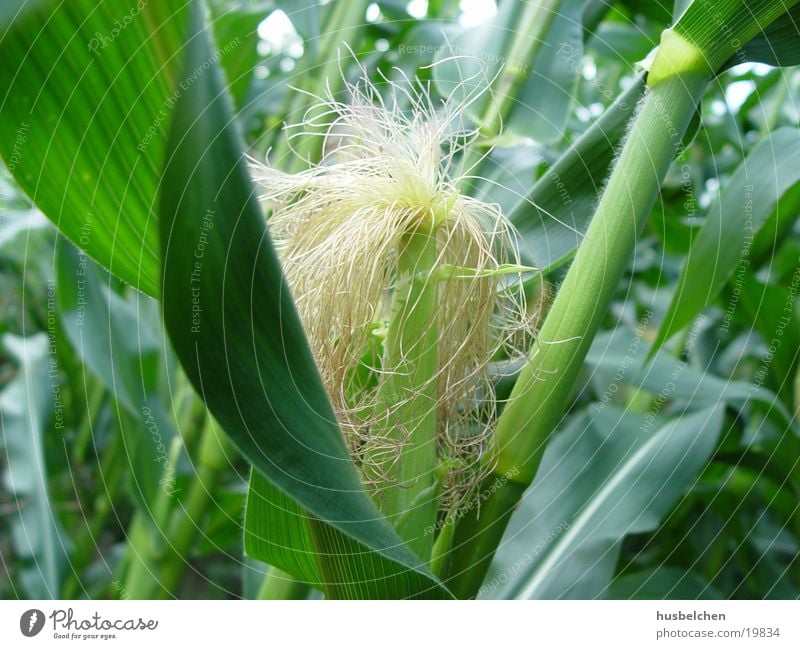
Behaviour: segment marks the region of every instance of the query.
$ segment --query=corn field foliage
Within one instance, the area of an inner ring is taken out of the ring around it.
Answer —
[[[4,0],[0,13],[0,490],[0,597],[10,598],[483,599],[796,599],[800,590],[800,74],[800,11],[797,0],[373,0]]]

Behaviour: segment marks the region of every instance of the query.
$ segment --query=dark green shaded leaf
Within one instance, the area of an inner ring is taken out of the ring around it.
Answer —
[[[800,61],[800,6],[796,6],[773,22],[757,36],[745,44],[741,51],[732,57],[727,65],[732,66],[747,61],[758,62],[781,67],[797,65]]]
[[[659,567],[655,569],[624,575],[614,580],[609,588],[608,595],[610,599],[623,600],[635,599],[640,600],[689,600],[702,599],[709,600],[722,598],[721,594],[697,574],[676,568],[664,567]]]

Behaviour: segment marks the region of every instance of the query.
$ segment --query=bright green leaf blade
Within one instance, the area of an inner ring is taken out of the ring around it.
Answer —
[[[140,10],[138,0],[70,0],[35,8],[13,23],[0,42],[0,133],[0,153],[21,187],[62,232],[115,275],[152,296],[158,295],[158,231],[154,213],[158,182],[166,144],[166,121],[174,95],[185,20],[185,0],[164,0],[146,3]]]
[[[719,197],[709,209],[706,219],[684,263],[671,304],[658,332],[651,354],[660,348],[668,339],[687,325],[713,300],[731,276],[747,250],[747,246],[772,212],[779,198],[800,181],[800,131],[793,128],[784,128],[776,131],[757,145],[741,164],[722,190]]]
[[[276,487],[258,471],[253,471],[251,476],[245,516],[244,543],[245,550],[248,556],[255,557],[288,573],[300,580],[321,588],[323,580],[319,572],[310,523],[310,516],[299,507],[297,503]]]
[[[555,437],[546,452],[536,479],[513,516],[490,573],[482,589],[485,597],[510,597],[526,599],[591,598],[601,596],[612,579],[620,543],[626,535],[653,530],[701,469],[715,448],[722,426],[723,407],[715,407],[671,420],[653,432],[642,415],[606,408],[594,411],[591,417],[582,415]],[[521,566],[514,572],[509,566]],[[503,569],[508,577],[502,580]]]
[[[314,516],[330,524],[315,525],[315,537],[329,552],[320,554],[331,567],[322,577],[334,583],[329,596],[341,594],[336,585],[345,570],[342,581],[355,585],[361,597],[448,597],[448,593],[426,570],[375,507],[360,482],[337,425],[272,246],[231,120],[231,110],[215,66],[208,68],[177,101],[160,203],[164,316],[167,329],[184,368],[210,410],[248,460],[274,484]],[[194,11],[192,35],[186,47],[186,70],[194,70],[209,57],[209,47],[199,12]]]
[[[796,6],[777,19],[743,47],[741,56],[735,56],[730,59],[727,65],[731,66],[736,65],[744,61],[759,62],[775,66],[785,67],[800,64],[800,6]]]

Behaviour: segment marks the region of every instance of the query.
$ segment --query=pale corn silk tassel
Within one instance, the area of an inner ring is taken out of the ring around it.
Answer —
[[[306,116],[293,137],[308,137],[310,129],[325,131],[324,160],[294,175],[253,160],[252,171],[269,214],[268,225],[317,363],[348,446],[365,483],[377,499],[388,485],[388,468],[400,458],[402,442],[376,434],[376,396],[381,379],[397,368],[381,367],[382,343],[388,324],[401,238],[427,219],[444,214],[436,228],[437,259],[434,272],[440,273],[435,318],[439,362],[436,374],[438,455],[442,469],[441,508],[449,513],[467,504],[481,478],[493,467],[482,459],[488,454],[496,412],[489,364],[500,355],[517,358],[530,346],[537,314],[526,305],[516,231],[504,218],[498,206],[458,193],[465,171],[456,169],[456,158],[478,135],[477,129],[465,126],[465,107],[478,96],[457,91],[436,106],[427,87],[420,82],[382,82],[380,91],[365,75],[356,84],[346,83],[347,102],[324,98]]]

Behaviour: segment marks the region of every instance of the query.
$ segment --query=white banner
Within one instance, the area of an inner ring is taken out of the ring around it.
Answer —
[[[749,601],[592,602],[492,601],[466,602],[337,602],[313,601],[289,602],[225,601],[8,601],[0,602],[0,648],[98,646],[144,648],[174,646],[186,647],[188,642],[230,649],[242,642],[267,647],[343,646],[387,649],[417,647],[500,648],[537,649],[548,645],[601,647],[756,647],[798,649],[800,645],[800,601],[771,602]]]

